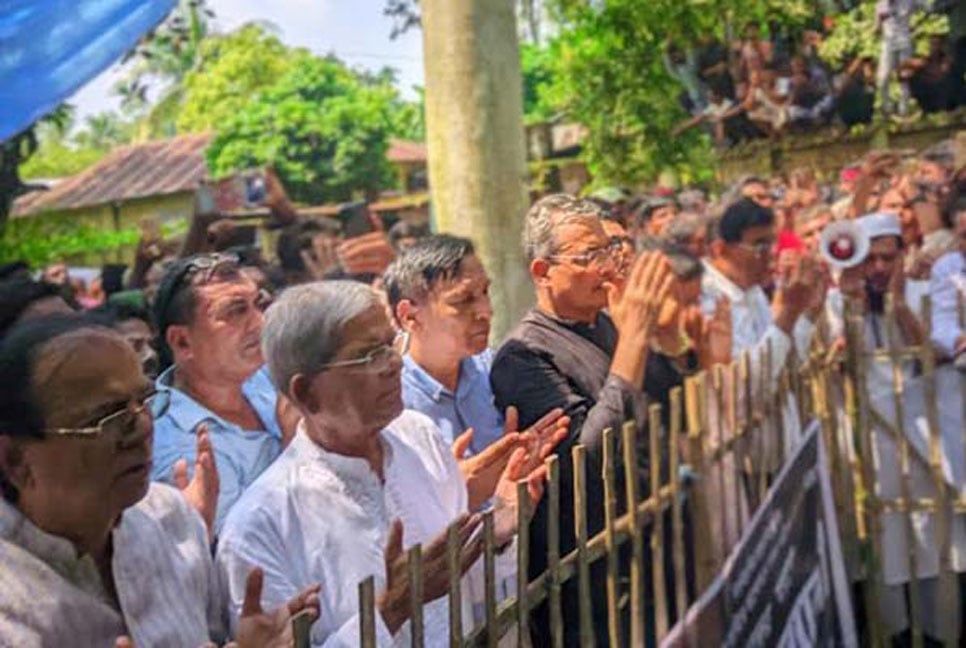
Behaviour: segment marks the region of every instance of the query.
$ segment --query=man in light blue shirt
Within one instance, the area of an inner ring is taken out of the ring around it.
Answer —
[[[422,239],[404,252],[388,269],[384,278],[384,284],[393,313],[399,326],[410,334],[410,351],[404,358],[402,381],[404,406],[427,415],[438,425],[446,441],[452,445],[468,428],[473,430],[469,453],[478,454],[504,434],[504,416],[495,408],[489,377],[492,355],[488,341],[493,310],[489,298],[489,279],[469,240],[447,235],[437,235]]]
[[[270,380],[261,353],[262,298],[256,285],[239,270],[236,259],[230,255],[203,255],[180,260],[168,270],[159,288],[155,304],[162,357],[173,364],[158,377],[157,389],[170,391],[170,405],[166,413],[155,421],[152,479],[171,483],[182,459],[193,465],[198,427],[207,426],[221,483],[214,530],[218,531],[227,513],[243,491],[280,455],[284,436],[277,393]]]

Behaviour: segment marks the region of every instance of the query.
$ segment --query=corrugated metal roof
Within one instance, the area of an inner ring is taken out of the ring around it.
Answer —
[[[49,190],[26,194],[15,202],[13,214],[15,218],[46,211],[70,210],[194,190],[207,173],[204,152],[212,137],[209,132],[119,147],[92,167],[61,182]]]
[[[392,163],[411,163],[420,162],[425,163],[427,160],[427,148],[425,144],[417,142],[398,140],[391,140],[386,155],[386,159]]]

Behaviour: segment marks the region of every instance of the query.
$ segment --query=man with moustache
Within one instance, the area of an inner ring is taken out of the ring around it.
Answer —
[[[197,479],[183,492],[149,481],[152,450],[152,415],[162,413],[169,403],[168,392],[157,392],[142,371],[137,355],[119,334],[78,317],[44,316],[14,330],[0,348],[0,644],[25,648],[49,646],[202,646],[226,636],[210,549],[210,537],[202,518],[214,505],[216,489],[209,488],[210,445],[204,433],[197,438]],[[292,645],[290,616],[308,608],[317,617],[317,586],[307,587],[273,612],[261,612],[262,571],[247,571],[244,611],[235,636],[239,648]]]
[[[561,193],[543,198],[531,207],[524,222],[523,242],[538,303],[511,333],[494,360],[490,378],[497,407],[518,407],[521,425],[530,425],[551,408],[561,408],[570,419],[569,436],[560,445],[560,550],[563,555],[575,548],[572,449],[579,442],[587,449],[587,493],[588,534],[598,533],[604,526],[602,465],[604,429],[620,430],[625,420],[637,420],[641,444],[647,440],[647,398],[642,387],[657,308],[668,298],[673,278],[666,260],[658,253],[644,253],[633,265],[621,290],[615,284],[618,261],[614,244],[601,225],[601,209],[592,203]],[[599,646],[608,644],[606,597],[594,596],[591,628],[580,624],[576,583],[573,579],[563,586],[564,643],[568,646],[580,645],[581,637],[595,636]],[[530,527],[530,578],[546,570],[548,510],[544,504],[537,508]],[[603,593],[606,572],[603,560],[591,565],[591,590]],[[533,612],[534,629],[547,628],[550,612],[545,604]],[[534,645],[548,645],[549,635],[536,629],[532,634]],[[616,493],[624,493],[622,476]]]
[[[263,320],[263,297],[253,281],[242,274],[236,257],[225,254],[207,254],[181,259],[169,268],[158,291],[155,307],[162,361],[173,362],[157,379],[157,389],[169,392],[171,404],[166,413],[155,420],[155,430],[153,479],[172,483],[194,457],[195,436],[205,426],[210,434],[220,478],[220,494],[215,526],[219,530],[224,517],[247,486],[278,456],[284,444],[287,409],[281,404],[264,366],[260,343]]]

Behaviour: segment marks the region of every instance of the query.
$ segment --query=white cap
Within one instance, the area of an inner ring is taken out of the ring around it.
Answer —
[[[892,213],[880,212],[865,215],[855,220],[855,224],[860,228],[869,239],[872,239],[885,236],[902,236],[902,229],[898,216]]]

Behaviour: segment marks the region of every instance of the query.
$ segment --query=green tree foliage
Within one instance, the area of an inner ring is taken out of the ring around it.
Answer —
[[[833,30],[820,46],[820,56],[834,66],[844,66],[857,56],[878,59],[881,45],[881,35],[875,30],[875,0],[866,0],[850,11],[835,17]],[[917,54],[925,54],[928,47],[928,36],[948,33],[948,20],[944,15],[919,12],[910,21],[915,33]]]
[[[793,29],[813,18],[815,10],[807,0],[611,0],[605,3],[583,0],[556,0],[550,7],[561,31],[549,46],[548,58],[553,64],[549,86],[540,90],[541,100],[565,112],[567,119],[587,126],[589,134],[584,146],[586,161],[598,184],[634,184],[655,178],[664,170],[674,170],[683,181],[701,181],[711,178],[713,158],[707,136],[696,130],[672,139],[668,134],[676,123],[687,117],[677,100],[682,90],[664,68],[661,55],[671,38],[684,47],[694,46],[700,36],[711,34],[722,39],[737,32],[746,21],[767,19]]]
[[[556,112],[553,105],[548,102],[548,91],[552,83],[554,64],[552,57],[553,53],[551,49],[530,43],[522,43],[521,48],[521,70],[523,78],[523,86],[524,116],[527,123],[537,123],[551,120]]]
[[[228,34],[208,37],[201,45],[199,65],[186,75],[184,82],[184,100],[177,118],[177,129],[181,132],[193,132],[213,129],[239,111],[257,94],[274,83],[287,69],[292,51],[261,24],[250,23]]]
[[[175,123],[184,99],[184,78],[198,63],[203,43],[208,34],[213,13],[206,5],[206,0],[181,0],[176,8],[160,26],[145,37],[137,47],[126,55],[123,62],[128,65],[126,74],[114,89],[122,97],[122,108],[130,115],[139,119],[136,136],[140,139],[175,135]],[[157,99],[152,102],[147,95],[153,85],[157,90]]]
[[[385,83],[362,77],[333,57],[319,58],[303,52],[295,54],[286,72],[270,87],[264,90],[218,127],[216,136],[207,151],[209,169],[216,176],[251,167],[272,164],[294,200],[315,204],[349,199],[357,190],[372,194],[388,183],[391,176],[385,154],[393,127],[393,110],[398,98],[395,88]]]
[[[138,228],[116,231],[87,224],[79,225],[69,217],[54,220],[34,218],[15,219],[8,223],[0,240],[0,262],[22,260],[36,268],[54,261],[82,257],[96,256],[135,246],[140,236]]]

